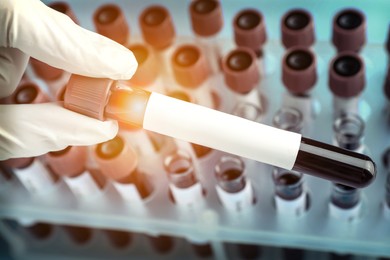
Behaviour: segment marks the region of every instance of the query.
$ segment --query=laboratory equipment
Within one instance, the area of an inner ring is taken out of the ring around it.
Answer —
[[[314,23],[312,15],[307,10],[301,9],[292,9],[284,14],[281,20],[281,40],[285,48],[288,49],[292,47],[299,46],[307,48],[311,47],[315,41]]]

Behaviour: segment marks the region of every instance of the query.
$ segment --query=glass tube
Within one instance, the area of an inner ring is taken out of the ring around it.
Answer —
[[[299,172],[275,169],[273,173],[273,180],[275,184],[275,189],[276,195],[285,200],[294,200],[298,198],[302,195],[303,191],[303,174]]]
[[[277,127],[277,128],[281,129],[298,133],[301,133],[303,128],[303,118],[302,113],[298,110],[294,108],[290,107],[283,107],[277,111],[273,119],[273,126]]]
[[[197,181],[195,174],[195,170],[191,159],[189,155],[188,155],[182,151],[178,151],[173,154],[166,157],[164,161],[164,166],[169,178],[170,182],[177,187],[184,189],[194,185]]]
[[[245,102],[239,102],[235,107],[233,110],[233,115],[234,115],[253,121],[259,121],[261,118],[264,112],[262,108],[262,107],[257,106],[257,105]]]
[[[334,184],[332,188],[331,197],[331,203],[336,206],[343,209],[350,209],[357,205],[359,203],[360,199],[360,190],[355,188],[340,184]]]
[[[359,151],[363,147],[364,131],[365,126],[364,122],[361,117],[355,114],[342,114],[334,121],[333,128],[337,145],[342,148],[354,151]]]
[[[225,156],[220,159],[215,168],[215,172],[217,179],[218,185],[225,191],[231,193],[236,193],[241,191],[245,188],[246,182],[246,178],[244,174],[245,166],[243,161],[241,158],[232,156]]]

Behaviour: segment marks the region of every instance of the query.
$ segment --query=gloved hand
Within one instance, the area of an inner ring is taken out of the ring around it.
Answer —
[[[0,7],[0,69],[0,98],[8,96],[14,91],[20,80],[27,65],[29,55],[50,65],[73,73],[92,77],[109,78],[117,80],[131,78],[137,67],[137,62],[131,51],[111,40],[102,36],[84,29],[75,24],[69,17],[46,6],[38,0],[0,0]],[[0,160],[12,158],[37,156],[50,151],[61,150],[70,145],[90,145],[111,139],[117,134],[118,126],[116,121],[110,121],[102,122],[65,109],[59,104],[52,103],[48,104],[20,105],[0,105]]]

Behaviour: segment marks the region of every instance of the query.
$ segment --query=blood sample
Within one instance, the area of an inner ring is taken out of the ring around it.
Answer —
[[[93,17],[93,21],[97,32],[102,35],[107,37],[123,45],[127,44],[129,42],[130,34],[130,30],[124,14],[119,6],[115,4],[104,4],[97,9],[94,13]]]
[[[190,18],[192,29],[196,36],[196,42],[200,45],[204,52],[212,73],[216,73],[220,71],[220,63],[222,56],[221,50],[218,41],[217,36],[223,26],[223,16],[221,4],[218,0],[196,0],[192,1],[189,7]]]
[[[172,237],[164,235],[154,236],[149,236],[150,235],[147,236],[153,248],[158,252],[162,254],[165,254],[169,252],[173,249],[174,245],[174,241]]]
[[[281,22],[281,37],[282,43],[286,49],[297,46],[308,48],[313,45],[315,41],[314,26],[314,22],[311,14],[307,11],[303,9],[292,9],[283,15]]]
[[[138,88],[124,89],[118,88],[119,82],[108,79],[89,78],[77,75],[72,75],[67,87],[64,104],[66,108],[88,116],[102,120],[110,118],[138,126],[147,130],[170,136],[182,140],[198,144],[286,169],[291,169],[354,187],[365,187],[375,179],[376,171],[374,162],[367,156],[303,137],[299,134],[275,128],[241,118],[201,106],[172,98],[156,93],[151,93]]]
[[[92,229],[84,227],[78,226],[74,226],[64,225],[62,226],[71,239],[76,243],[82,245],[84,245],[90,241],[92,237]]]
[[[108,237],[112,245],[116,247],[121,249],[127,247],[132,243],[133,239],[132,233],[126,232],[127,231],[111,230],[103,230]]]
[[[44,240],[50,237],[53,232],[53,225],[46,223],[36,223],[32,225],[27,227],[26,226],[26,230],[37,239],[42,240]]]
[[[139,22],[141,30],[142,35],[145,42],[151,46],[156,52],[157,57],[159,64],[160,71],[165,78],[172,77],[172,71],[170,62],[170,58],[174,41],[176,36],[173,21],[168,9],[160,5],[152,5],[142,11],[141,15],[139,17]]]
[[[329,87],[333,95],[333,104],[334,118],[338,117],[340,114],[349,113],[353,113],[358,114],[362,112],[358,109],[361,102],[360,96],[365,86],[365,68],[363,60],[356,54],[351,52],[342,52],[335,56],[329,65]]]
[[[338,52],[350,51],[353,52],[359,52],[362,48],[366,41],[366,19],[364,13],[359,10],[355,9],[343,9],[334,16],[333,21],[332,41]]]
[[[99,194],[102,183],[99,183],[97,178],[91,172],[86,169],[86,167],[88,156],[88,147],[82,146],[69,146],[63,150],[49,153],[45,155],[45,159],[47,163],[53,172],[59,176],[62,176],[62,178],[67,185],[75,196],[79,199],[87,199]]]
[[[287,91],[283,96],[282,106],[293,107],[299,110],[303,117],[303,127],[306,131],[310,127],[312,119],[316,117],[316,112],[315,101],[311,94],[312,90],[317,82],[316,63],[316,58],[313,52],[309,49],[299,46],[297,47],[293,47],[287,50],[282,60],[282,81]]]
[[[195,167],[191,157],[185,152],[180,150],[168,156],[164,160],[164,167],[169,179],[170,183],[169,185],[171,194],[176,204],[183,207],[194,207],[202,201],[203,197],[203,191],[201,183],[197,179]]]
[[[48,81],[52,81],[59,78],[63,73],[63,70],[53,67],[43,62],[38,60],[31,57],[30,62],[34,71],[36,75],[43,79]],[[60,1],[56,2],[53,2],[47,5],[49,6],[49,7],[68,16],[78,25],[78,21],[72,9],[69,5],[68,3]]]
[[[299,217],[306,211],[307,207],[307,193],[305,189],[303,184],[304,182],[302,173],[294,171],[288,171],[281,169],[275,168],[273,174],[273,179],[275,186],[275,205],[278,212],[284,215],[296,216]]]
[[[228,104],[222,105],[226,111],[237,115],[239,110],[242,105],[240,104],[249,104],[257,108],[257,112],[262,115],[265,111],[265,98],[261,95],[259,90],[260,74],[254,53],[249,49],[244,47],[240,47],[235,49],[225,56],[222,62],[222,67],[224,75],[224,78],[228,93],[225,94],[232,97],[233,101],[227,100]],[[232,108],[230,104],[233,104]]]
[[[234,18],[233,22],[234,34],[234,38],[237,46],[241,47],[245,47],[249,48],[255,52],[257,57],[263,57],[263,46],[266,41],[267,37],[266,33],[265,20],[262,14],[258,10],[254,9],[244,9],[237,14]]]
[[[143,172],[138,169],[138,156],[132,147],[119,135],[113,139],[97,145],[93,153],[93,158],[97,163],[103,175],[112,180],[112,183],[118,193],[126,201],[131,202],[137,205],[141,205],[144,199],[150,195],[152,191],[152,188],[150,183]]]
[[[53,186],[57,178],[51,174],[38,158],[30,157],[32,158],[18,158],[5,160],[0,162],[4,168],[9,169],[14,173],[26,189],[32,194],[39,194],[48,190],[49,187]],[[13,104],[32,104],[46,102],[48,101],[48,97],[43,93],[35,83],[27,81],[20,84],[14,92],[10,99]]]
[[[185,44],[177,47],[177,48],[172,55],[171,62],[171,67],[172,67],[176,85],[172,84],[167,87],[167,91],[179,90],[188,94],[194,101],[197,104],[211,108],[214,107],[213,99],[210,86],[210,71],[206,59],[202,50],[195,45],[189,44]]]
[[[253,204],[255,199],[252,186],[250,180],[247,179],[245,172],[245,165],[242,159],[238,157],[232,156],[223,156],[216,165],[214,170],[217,181],[216,189],[219,198],[224,207],[230,210],[240,211],[244,210]]]

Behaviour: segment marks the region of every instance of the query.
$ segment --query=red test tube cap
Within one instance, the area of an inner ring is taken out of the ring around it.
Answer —
[[[354,97],[360,94],[363,90],[365,86],[365,68],[363,60],[354,52],[342,52],[337,55],[333,59],[330,64],[329,71],[329,85],[330,89],[334,95],[344,98],[349,98]]]
[[[80,174],[84,171],[86,167],[88,151],[86,146],[70,146],[60,151],[50,152],[45,155],[45,159],[47,163],[54,172],[58,175],[63,176],[72,177],[76,176]]]
[[[314,53],[310,50],[304,47],[293,47],[287,51],[283,58],[282,63],[282,80],[284,84],[288,91],[294,94],[303,94],[312,89],[315,84],[317,80],[316,65],[316,59]]]
[[[73,11],[73,10],[68,3],[61,1],[57,1],[49,4],[47,5],[51,8],[66,15],[72,19],[76,24],[79,24],[78,20],[75,15]]]
[[[256,52],[261,49],[267,38],[266,33],[265,21],[263,16],[258,10],[254,9],[245,9],[238,13],[233,20],[234,36],[235,41],[238,46],[247,47],[251,49]]]
[[[314,24],[312,16],[309,12],[303,9],[294,9],[287,12],[282,18],[281,22],[282,42],[286,49],[294,46],[298,46],[309,47],[313,44],[315,40],[314,29]]]
[[[362,48],[366,41],[366,19],[364,14],[360,11],[356,9],[344,9],[337,13],[334,17],[333,22],[333,26],[332,41],[336,48],[338,52],[349,51],[358,52]]]
[[[169,12],[165,7],[158,5],[154,5],[145,9],[141,14],[139,18],[139,22],[141,30],[144,40],[154,48],[157,49],[165,49],[171,45],[175,37],[175,31],[173,21],[171,16]]]
[[[116,181],[120,181],[124,179],[130,175],[137,168],[138,164],[138,156],[133,148],[127,144],[125,140],[121,136],[117,136],[113,139],[97,145],[94,150],[93,155],[94,159],[97,163],[102,173],[106,176]]]
[[[195,33],[200,36],[206,37],[215,35],[222,29],[223,25],[223,17],[221,5],[219,1],[215,0],[196,0],[191,2],[189,9],[191,21],[192,28]]]
[[[171,62],[174,75],[177,82],[181,85],[185,87],[191,88],[195,88],[199,86],[208,78],[209,74],[209,68],[205,57],[201,49],[194,45],[189,44],[185,44],[178,47],[175,51],[172,56]]]
[[[241,94],[245,94],[250,92],[259,82],[260,78],[260,74],[259,69],[257,65],[255,53],[251,49],[243,47],[240,47],[233,50],[224,57],[222,63],[222,68],[226,85],[233,91]]]
[[[94,24],[97,32],[102,35],[107,37],[121,44],[125,44],[127,42],[130,32],[125,16],[121,9],[118,5],[114,4],[106,4],[101,6],[94,12],[93,19]]]
[[[157,61],[152,49],[148,45],[144,44],[134,44],[127,47],[133,52],[133,53],[138,63],[138,68],[133,77],[128,81],[136,86],[145,87],[151,84],[155,81],[158,75]]]
[[[34,161],[34,157],[31,157],[27,158],[14,158],[3,161],[0,161],[0,164],[5,167],[10,168],[15,168],[20,169],[28,167]]]

